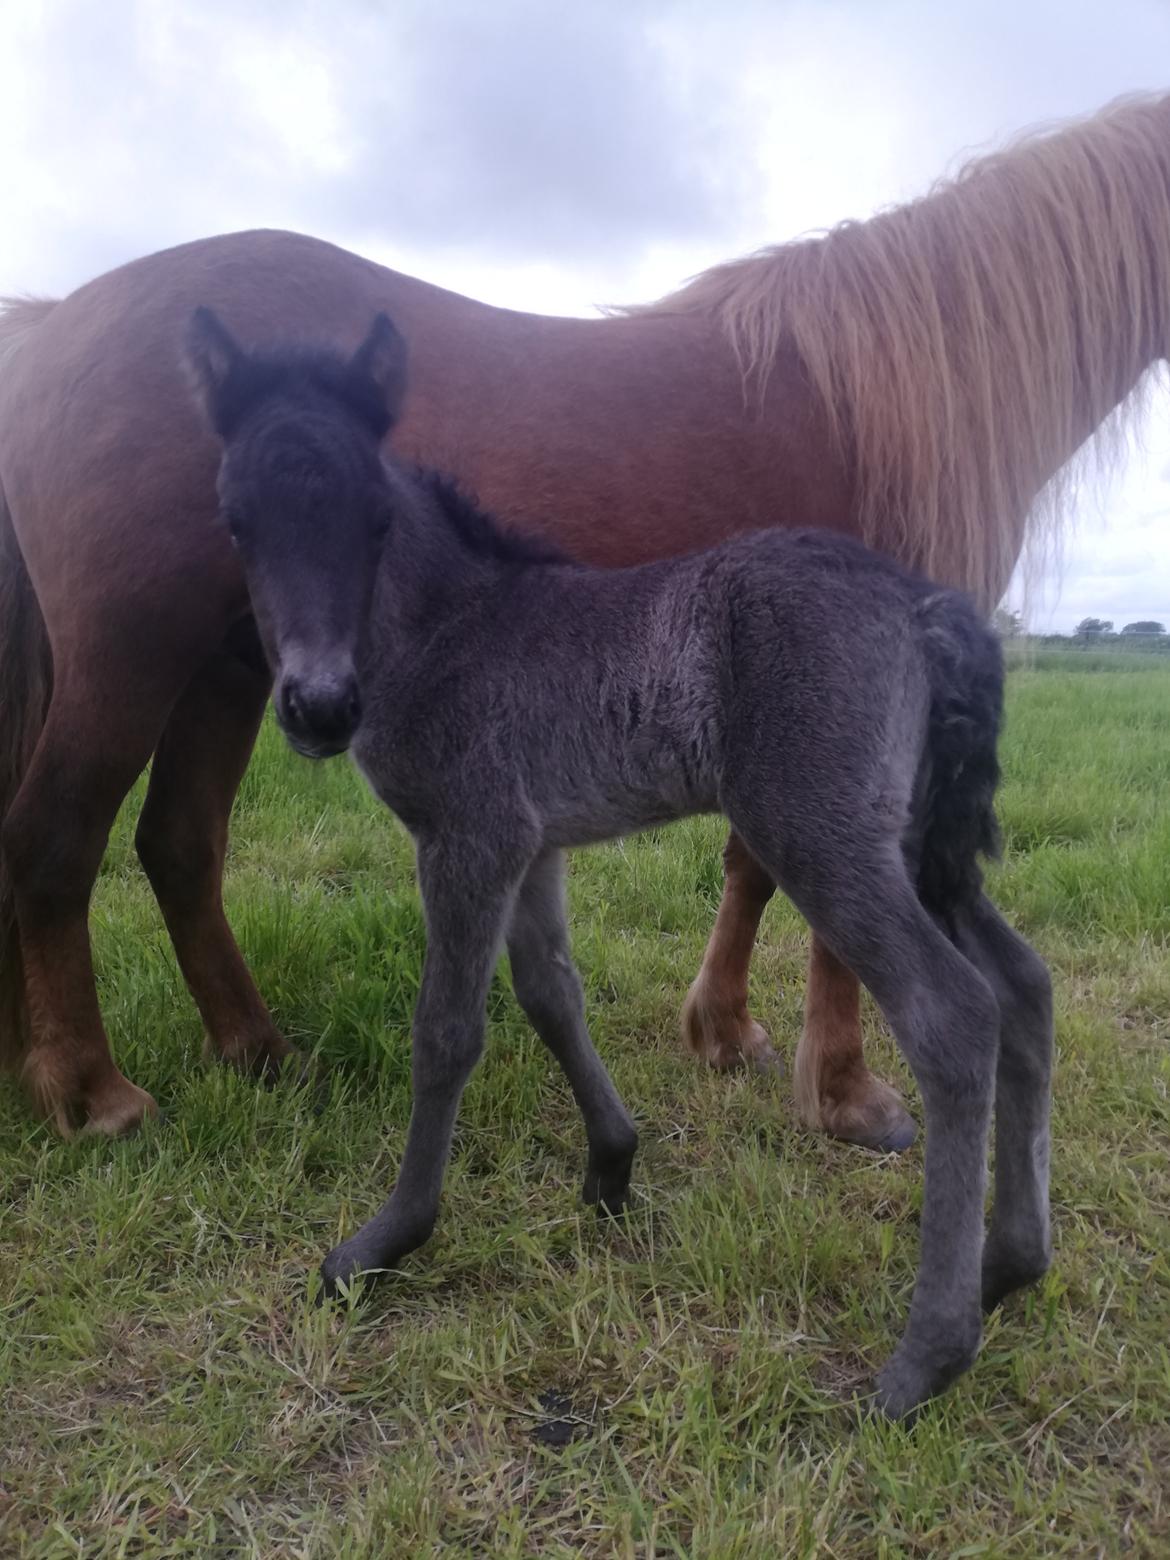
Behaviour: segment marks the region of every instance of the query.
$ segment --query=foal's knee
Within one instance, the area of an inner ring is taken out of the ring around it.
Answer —
[[[511,961],[513,991],[520,1006],[538,1032],[543,1032],[544,1027],[562,1022],[567,1012],[577,1016],[584,1011],[584,992],[577,970],[565,951],[558,947],[548,947],[535,954],[530,949],[523,957],[514,951]]]
[[[1012,1004],[1023,1018],[1040,1032],[1047,1033],[1051,1031],[1053,1020],[1053,986],[1050,972],[1045,962],[1030,945],[1019,939],[1012,962],[1005,973],[1010,990]]]
[[[920,998],[917,1027],[922,1040],[911,1063],[925,1094],[933,1085],[945,1090],[949,1098],[968,1096],[973,1104],[990,1096],[994,1081],[1001,1016],[999,1003],[989,983],[967,960],[960,960]]]
[[[459,1086],[481,1060],[485,1045],[484,1024],[459,1021],[421,1022],[416,1019],[413,1034],[413,1083],[416,1094],[430,1090],[444,1092],[451,1087]]]
[[[1000,1072],[1031,1083],[1046,1084],[1051,1073],[1053,1042],[1054,1012],[1052,980],[1046,964],[1030,946],[1020,940],[1008,968],[1004,972],[1001,1000],[1003,1011],[1003,1041],[1000,1058]]]

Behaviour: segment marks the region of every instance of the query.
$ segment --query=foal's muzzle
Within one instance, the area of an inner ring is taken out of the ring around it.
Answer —
[[[278,720],[288,740],[296,751],[309,758],[327,758],[344,752],[349,746],[361,720],[362,709],[356,678],[351,671],[342,674],[288,675],[281,680],[275,698]]]

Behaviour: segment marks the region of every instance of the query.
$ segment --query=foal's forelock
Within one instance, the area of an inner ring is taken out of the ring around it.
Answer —
[[[370,434],[339,409],[315,403],[305,409],[277,404],[260,410],[228,445],[220,482],[221,499],[242,559],[257,625],[274,675],[273,697],[280,723],[293,746],[309,757],[329,756],[346,749],[360,722],[361,704],[356,671],[358,649],[368,615],[378,552],[381,516],[386,499],[382,466]]]

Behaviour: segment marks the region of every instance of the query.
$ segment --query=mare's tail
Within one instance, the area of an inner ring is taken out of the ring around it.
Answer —
[[[0,488],[0,825],[5,817],[23,779],[45,719],[51,688],[51,655],[42,615],[18,544],[7,503]],[[0,852],[0,1067],[15,1064],[23,1050],[27,1029],[22,970],[11,883]],[[0,318],[0,369],[52,305],[31,302],[11,304]]]
[[[998,856],[1000,840],[993,799],[999,778],[997,741],[1002,715],[1004,673],[1000,643],[964,596],[941,590],[924,599],[919,610],[930,685],[930,708],[924,758],[925,790],[921,802],[917,889],[924,906],[951,926],[956,911],[974,902],[983,888],[979,855]]]

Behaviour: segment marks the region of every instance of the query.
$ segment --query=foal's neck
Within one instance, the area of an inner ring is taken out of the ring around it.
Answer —
[[[514,569],[535,566],[509,562],[468,544],[447,512],[442,497],[424,480],[415,484],[398,472],[390,471],[390,482],[413,489],[405,502],[398,505],[383,554],[380,572],[380,593],[384,601],[392,601],[399,634],[410,638],[433,633],[447,617],[489,597]]]

